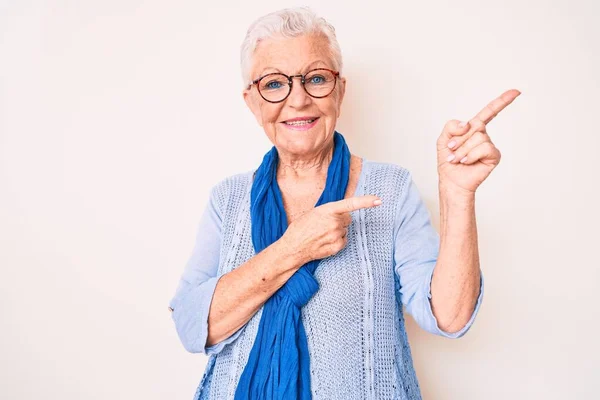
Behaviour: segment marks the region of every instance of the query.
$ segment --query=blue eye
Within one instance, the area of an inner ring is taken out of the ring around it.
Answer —
[[[323,76],[318,75],[311,77],[310,82],[310,83],[315,84],[321,84],[325,82],[325,78]]]
[[[272,82],[268,82],[265,86],[265,88],[270,89],[277,89],[281,88],[282,84],[280,82],[276,81],[270,81]]]

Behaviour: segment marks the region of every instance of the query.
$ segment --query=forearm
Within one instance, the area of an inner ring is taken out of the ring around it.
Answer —
[[[447,332],[455,332],[464,327],[469,320],[474,310],[480,290],[480,269],[475,211],[475,196],[454,191],[440,184],[439,188],[440,200],[440,249],[431,284],[431,300],[432,310],[441,329]]]
[[[274,243],[234,270],[221,276],[216,285],[209,312],[208,321],[208,334],[206,346],[210,346],[221,341],[234,333],[245,324],[276,291],[284,285],[287,281],[304,263],[297,256],[293,254],[283,241],[279,240]]]

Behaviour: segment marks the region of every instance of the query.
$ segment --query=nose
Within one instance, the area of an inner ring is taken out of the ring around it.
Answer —
[[[301,108],[307,105],[312,101],[311,98],[305,90],[302,84],[302,76],[292,76],[291,78],[293,82],[291,90],[286,102],[290,105],[296,108]]]

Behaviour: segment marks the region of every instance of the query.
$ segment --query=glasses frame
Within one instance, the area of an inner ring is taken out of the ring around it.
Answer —
[[[266,101],[270,103],[279,103],[284,101],[288,98],[291,93],[293,86],[293,78],[297,77],[301,79],[301,83],[304,90],[308,95],[314,98],[323,98],[329,96],[335,89],[337,83],[337,79],[340,75],[340,72],[326,68],[317,68],[311,70],[304,74],[291,75],[291,76],[278,72],[269,73],[258,78],[253,81],[248,85],[248,89],[251,89],[252,85],[256,85],[257,90],[261,97]],[[288,81],[288,92],[286,96],[282,99],[278,101],[273,101],[266,99],[260,91],[258,83],[263,79],[273,75],[282,75],[286,77]],[[323,96],[315,96],[311,94],[306,90],[305,83],[305,79],[307,75],[315,71],[319,71],[324,70],[330,72],[334,75],[334,84],[330,92]]]

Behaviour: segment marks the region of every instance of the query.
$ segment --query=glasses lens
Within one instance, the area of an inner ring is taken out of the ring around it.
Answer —
[[[258,84],[258,88],[261,94],[266,100],[275,102],[283,100],[288,94],[290,88],[289,86],[288,79],[285,75],[281,74],[270,74],[261,79]]]
[[[335,75],[331,72],[327,70],[316,70],[308,73],[305,78],[305,88],[308,93],[313,96],[318,97],[323,97],[329,95],[333,90],[335,86]]]

